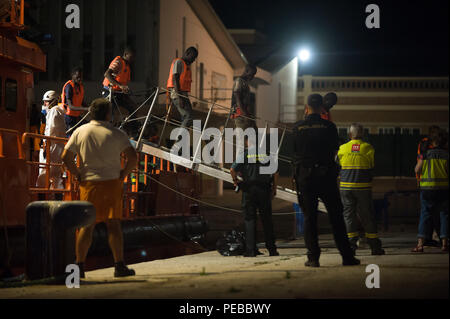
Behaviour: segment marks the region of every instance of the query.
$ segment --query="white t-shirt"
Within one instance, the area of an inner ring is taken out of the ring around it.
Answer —
[[[121,165],[121,158],[120,154],[131,145],[127,135],[122,131],[114,127],[108,122],[91,120],[90,123],[83,125],[74,131],[65,148],[75,154],[79,154],[81,177],[82,181],[100,181],[117,179],[120,177]]]

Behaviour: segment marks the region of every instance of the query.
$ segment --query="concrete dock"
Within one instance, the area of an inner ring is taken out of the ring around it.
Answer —
[[[370,256],[370,249],[358,249],[357,256],[361,261],[361,265],[343,267],[331,235],[321,235],[320,242],[322,249],[321,268],[308,268],[304,266],[306,250],[302,239],[290,241],[278,241],[280,256],[270,258],[266,249],[260,249],[266,255],[248,259],[242,256],[225,257],[214,251],[136,264],[131,266],[136,272],[136,276],[117,279],[113,279],[113,268],[100,269],[86,273],[86,279],[82,280],[79,288],[70,289],[63,285],[32,285],[15,288],[0,288],[0,298],[166,298],[232,298],[322,298],[402,298],[448,298],[449,284],[449,255],[440,251],[438,247],[426,247],[424,254],[414,254],[409,251],[415,245],[415,234],[411,232],[383,233],[382,238],[386,252],[385,256]],[[371,274],[365,271],[368,264],[377,264],[380,270],[380,288],[366,288],[366,277]]]

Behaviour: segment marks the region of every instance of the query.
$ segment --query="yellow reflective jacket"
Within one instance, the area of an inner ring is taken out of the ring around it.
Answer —
[[[449,184],[448,179],[448,161],[449,155],[447,150],[439,149],[434,148],[427,150],[423,164],[420,179],[420,189],[448,189]]]
[[[374,164],[374,148],[370,144],[360,140],[352,140],[347,143],[340,146],[338,153],[339,162],[341,166],[340,179],[340,190],[370,190],[372,186],[372,179]]]

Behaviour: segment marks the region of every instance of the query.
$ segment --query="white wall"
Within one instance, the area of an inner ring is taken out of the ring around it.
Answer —
[[[272,75],[272,82],[268,85],[259,85],[256,94],[256,117],[276,123],[280,120],[280,111],[284,108],[292,108],[293,114],[292,122],[296,121],[297,78],[298,76],[298,63],[297,58],[294,58],[281,69]],[[264,127],[266,123],[262,120],[258,120],[258,127]],[[269,127],[273,127],[274,125],[269,124]]]
[[[197,47],[199,51],[199,56],[192,66],[192,74],[193,80],[191,90],[191,94],[200,97],[200,63],[204,63],[204,88],[203,97],[207,99],[211,97],[210,93],[212,73],[216,72],[226,77],[226,83],[224,88],[231,89],[233,84],[233,69],[185,0],[165,0],[160,2],[160,16],[159,79],[158,84],[165,88],[172,60],[176,57],[176,52],[178,49],[178,57],[181,57],[183,53],[183,17],[185,17],[185,48],[192,46]],[[223,101],[218,101],[218,104],[224,105],[230,108],[231,103],[230,99]],[[231,90],[224,93],[228,99],[231,97]],[[192,98],[191,102],[196,102]]]

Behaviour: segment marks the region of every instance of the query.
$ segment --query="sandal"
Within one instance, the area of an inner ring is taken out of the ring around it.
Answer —
[[[411,252],[418,253],[423,253],[424,251],[424,250],[423,246],[419,245],[418,245],[412,249]]]
[[[447,252],[448,253],[449,252],[449,248],[448,245],[443,245],[441,249],[443,252]]]

